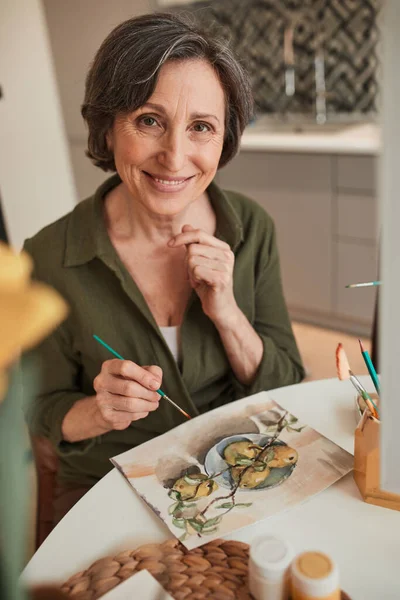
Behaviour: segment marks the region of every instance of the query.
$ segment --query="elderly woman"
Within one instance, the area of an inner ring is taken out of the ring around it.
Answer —
[[[206,35],[190,23],[170,14],[154,14],[128,20],[114,29],[101,46],[88,73],[82,114],[89,128],[88,155],[97,167],[116,173],[70,213],[26,241],[25,248],[34,258],[37,278],[51,284],[70,303],[70,317],[37,350],[44,374],[40,393],[27,414],[33,432],[51,439],[59,456],[58,518],[112,467],[108,458],[149,440],[182,423],[186,419],[155,391],[161,389],[192,416],[260,391],[301,381],[303,369],[292,331],[282,291],[275,231],[272,220],[258,204],[238,193],[222,191],[213,181],[217,171],[236,154],[242,133],[252,111],[251,91],[247,76],[226,45]],[[126,359],[114,359],[93,337],[96,333]]]

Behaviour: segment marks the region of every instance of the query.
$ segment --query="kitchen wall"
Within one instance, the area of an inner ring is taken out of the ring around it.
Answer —
[[[185,7],[206,25],[219,24],[221,33],[229,39],[251,74],[256,105],[259,112],[273,113],[286,112],[313,112],[315,103],[315,59],[317,52],[323,62],[328,111],[332,113],[349,113],[374,114],[377,109],[377,48],[379,37],[377,22],[381,0],[255,0],[212,0]],[[292,31],[295,78],[295,94],[287,95],[285,89],[285,76],[284,43],[285,31],[289,36]]]
[[[25,239],[72,209],[75,204],[76,198],[58,95],[54,74],[45,20],[40,0],[0,0],[0,65],[2,96],[0,100],[0,193],[6,228],[10,243],[18,250]]]
[[[87,137],[84,123],[80,114],[80,107],[83,100],[85,77],[90,64],[101,43],[111,30],[121,22],[133,16],[150,12],[156,9],[156,0],[148,0],[88,0],[43,0],[55,67],[70,154],[73,168],[78,198],[82,199],[93,193],[97,186],[110,175],[93,166],[85,154]]]

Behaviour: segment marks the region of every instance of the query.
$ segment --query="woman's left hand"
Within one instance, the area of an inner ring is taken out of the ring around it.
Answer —
[[[188,273],[190,282],[200,299],[204,313],[213,321],[216,326],[222,326],[231,321],[237,313],[238,309],[234,296],[233,285],[234,254],[228,244],[207,233],[200,229],[195,229],[190,225],[184,225],[181,233],[172,238],[168,244],[171,248],[178,248],[186,245]]]

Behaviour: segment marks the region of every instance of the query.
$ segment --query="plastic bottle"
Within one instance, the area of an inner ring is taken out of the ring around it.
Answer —
[[[291,600],[340,600],[341,596],[339,581],[339,574],[337,566],[331,558],[322,552],[313,551],[311,552],[304,552],[296,557],[291,566]]]
[[[250,549],[249,572],[249,589],[255,600],[287,600],[289,597],[289,568],[294,556],[293,550],[290,544],[284,540],[272,535],[264,535],[256,539],[251,545]]]

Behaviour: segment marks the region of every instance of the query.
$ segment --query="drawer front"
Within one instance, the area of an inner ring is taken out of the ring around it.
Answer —
[[[351,194],[339,193],[337,197],[337,225],[335,233],[338,237],[353,238],[376,243],[379,236],[377,214],[378,209],[377,205],[377,201],[374,196],[362,194],[358,195]]]
[[[357,156],[337,156],[337,177],[336,186],[338,190],[347,190],[364,191],[374,195],[376,191],[376,181],[377,159],[373,157]]]
[[[218,172],[217,180],[223,188],[239,191],[250,195],[252,189],[261,189],[266,195],[272,191],[289,191],[295,194],[299,191],[314,193],[326,192],[331,189],[332,184],[331,173],[331,158],[327,156],[321,156],[297,154],[254,152],[242,152],[232,162]]]

